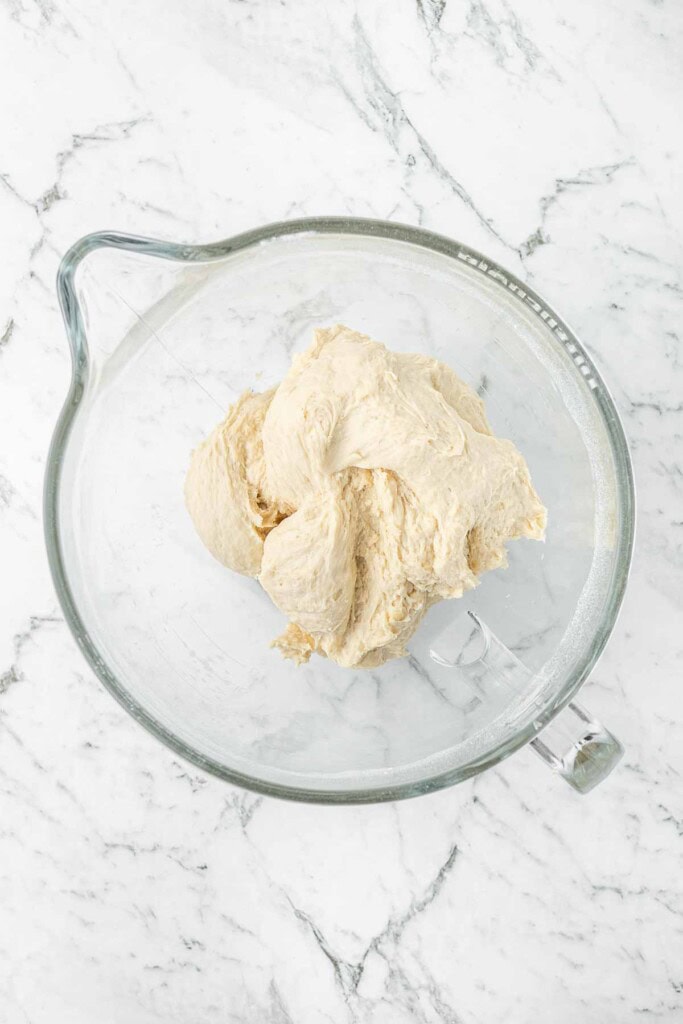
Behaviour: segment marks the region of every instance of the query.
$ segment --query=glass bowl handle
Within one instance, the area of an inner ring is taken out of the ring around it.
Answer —
[[[571,702],[554,716],[529,743],[541,759],[579,793],[586,794],[607,777],[623,756],[623,747],[615,737],[579,704]],[[455,658],[449,661],[433,648],[430,652],[432,659],[442,666],[459,669],[480,700],[501,705],[501,712],[508,704],[511,689],[521,694],[528,686],[534,674],[506,647],[477,615],[469,610],[468,615],[474,624]]]
[[[620,742],[579,704],[571,702],[556,716],[530,744],[539,757],[555,772],[561,776],[579,793],[586,794],[607,777],[623,756],[624,750]]]

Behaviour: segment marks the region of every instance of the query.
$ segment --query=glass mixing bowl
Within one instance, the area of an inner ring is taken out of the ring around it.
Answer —
[[[57,283],[73,357],[73,380],[54,435],[46,476],[45,519],[50,564],[63,611],[81,649],[100,679],[131,714],[178,753],[225,779],[273,795],[329,802],[370,801],[416,795],[462,780],[496,763],[528,741],[579,790],[589,789],[613,764],[621,749],[613,738],[578,707],[565,708],[594,665],[613,627],[626,585],[634,532],[634,496],[628,449],[612,400],[585,349],[548,304],[504,269],[461,244],[423,231],[391,223],[330,218],[277,223],[216,244],[191,247],[108,233],[86,236],[66,254]],[[510,568],[486,574],[477,590],[433,608],[413,639],[410,656],[374,670],[347,670],[318,657],[298,668],[268,647],[286,623],[257,582],[234,574],[215,562],[201,545],[184,506],[183,483],[190,453],[246,388],[264,390],[284,378],[293,353],[309,345],[314,327],[338,322],[360,329],[398,351],[424,352],[445,361],[483,394],[494,432],[515,442],[528,461],[535,486],[549,510],[547,541],[509,544]],[[481,627],[482,649],[465,657],[472,640],[470,612]]]

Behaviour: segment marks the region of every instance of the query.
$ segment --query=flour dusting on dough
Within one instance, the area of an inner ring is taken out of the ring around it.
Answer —
[[[231,569],[256,578],[291,623],[274,644],[284,656],[302,664],[316,651],[347,667],[374,667],[406,653],[406,645],[427,609],[439,599],[459,597],[477,584],[481,573],[507,564],[505,542],[520,537],[543,539],[547,514],[531,483],[526,463],[512,442],[492,436],[481,399],[447,365],[421,355],[395,353],[367,337],[340,325],[317,330],[310,349],[296,357],[281,386],[260,394],[245,392],[226,418],[194,452],[186,481],[186,503],[201,539],[216,558]]]

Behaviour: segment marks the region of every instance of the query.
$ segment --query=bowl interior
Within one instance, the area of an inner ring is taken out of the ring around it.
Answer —
[[[122,697],[192,756],[259,785],[325,794],[371,794],[394,786],[413,792],[446,773],[463,773],[511,743],[528,724],[568,697],[612,625],[614,581],[623,561],[623,490],[605,413],[612,408],[599,380],[560,324],[512,280],[466,252],[442,254],[411,240],[341,232],[299,232],[248,245],[208,262],[183,263],[105,249],[90,255],[78,275],[89,348],[87,382],[62,457],[57,512],[64,575],[80,620],[79,628],[100,672]],[[309,344],[313,327],[338,321],[365,332],[396,350],[428,353],[449,364],[484,396],[494,432],[512,439],[524,454],[550,517],[546,544],[518,541],[509,546],[509,569],[486,574],[476,591],[433,608],[412,642],[410,657],[371,671],[345,670],[319,657],[299,669],[268,647],[286,622],[257,584],[218,565],[200,543],[183,504],[183,481],[190,453],[246,388],[265,389],[283,379],[293,354]],[[449,657],[462,644],[468,608],[475,611],[532,672],[524,686],[481,701],[462,671],[439,666],[430,656],[430,647]]]

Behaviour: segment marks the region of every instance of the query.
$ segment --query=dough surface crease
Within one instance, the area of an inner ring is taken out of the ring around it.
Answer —
[[[296,358],[281,385],[263,393],[246,392],[193,454],[185,485],[186,503],[202,542],[220,562],[236,572],[255,577],[291,623],[272,645],[299,664],[316,652],[346,667],[374,667],[406,653],[406,645],[429,606],[442,599],[459,597],[478,583],[481,573],[507,565],[505,542],[521,537],[543,539],[547,514],[532,485],[525,460],[511,441],[492,436],[481,398],[446,365],[424,355],[395,353],[364,335],[341,325],[316,330],[312,346]]]

